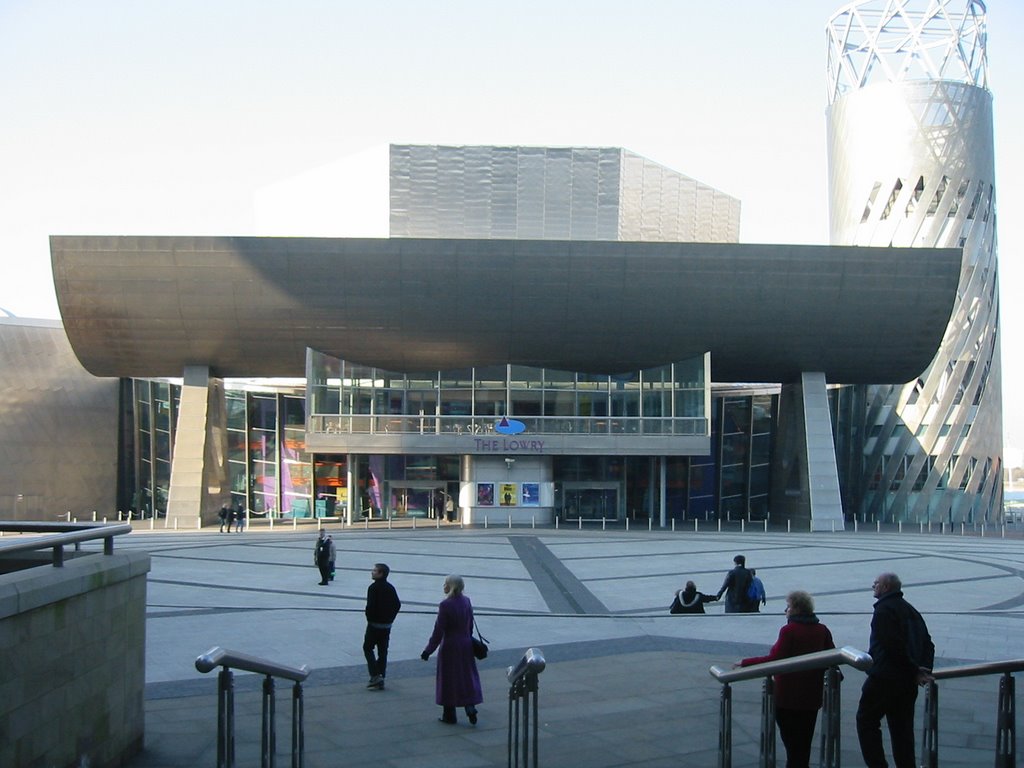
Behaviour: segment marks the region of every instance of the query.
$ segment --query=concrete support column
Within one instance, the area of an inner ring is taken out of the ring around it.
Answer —
[[[230,503],[227,470],[226,405],[222,380],[211,378],[208,366],[188,366],[184,373],[172,459],[167,514],[168,525],[189,528],[195,527],[197,519],[201,518],[205,526],[215,524],[217,513],[222,504]]]

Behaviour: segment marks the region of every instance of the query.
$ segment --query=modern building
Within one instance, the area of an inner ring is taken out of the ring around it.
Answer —
[[[867,83],[879,65],[855,56],[854,26],[879,15],[868,2],[849,5],[829,22],[836,82],[829,113],[833,246],[738,245],[740,205],[736,199],[621,148],[392,146],[390,239],[142,237],[52,237],[54,277],[67,339],[84,368],[115,388],[117,506],[193,523],[230,502],[256,515],[456,518],[467,522],[552,519],[763,520],[817,530],[841,528],[846,520],[999,520],[999,419],[993,191],[979,179],[991,179],[991,110],[987,134],[951,117],[960,102],[933,101],[916,133],[868,118],[873,87],[911,101],[950,90],[988,109],[984,83]],[[950,42],[983,22],[970,2],[944,39]],[[929,33],[891,41],[898,50],[941,35]],[[872,156],[871,146],[888,161],[906,154],[897,171]],[[864,67],[856,88],[848,84],[855,61]],[[882,33],[863,44],[869,49],[891,39]],[[954,17],[946,2],[935,16]]]
[[[955,247],[964,251],[957,302],[942,342],[927,370],[903,385],[882,384],[847,390],[840,395],[854,419],[864,414],[863,429],[851,430],[843,447],[850,462],[844,508],[867,518],[900,521],[991,521],[1001,516],[1003,462],[998,277],[992,107],[992,93],[988,90],[986,8],[981,0],[897,1],[865,0],[848,4],[828,21],[828,133],[831,243],[881,247]]]

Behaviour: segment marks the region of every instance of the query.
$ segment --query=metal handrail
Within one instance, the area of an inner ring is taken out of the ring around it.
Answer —
[[[723,684],[774,675],[845,665],[852,666],[863,671],[871,667],[872,661],[870,654],[850,646],[806,654],[736,669],[724,668],[716,665],[710,666],[709,673]]]
[[[773,675],[824,669],[823,714],[820,759],[821,768],[838,768],[840,761],[840,702],[841,676],[838,667],[844,665],[863,670],[869,669],[873,661],[869,654],[850,646],[791,657],[735,669],[727,669],[716,665],[710,666],[709,673],[722,684],[720,708],[719,755],[718,768],[732,768],[732,708],[731,683],[763,677],[763,684],[759,765],[763,768],[775,768],[775,713]]]
[[[1024,659],[1013,659],[941,668],[932,671],[926,687],[924,713],[924,728],[922,736],[922,765],[926,768],[938,768],[938,690],[937,681],[941,680],[995,674],[1001,674],[998,691],[995,756],[995,768],[1016,768],[1016,752],[1015,681],[1012,673],[1024,670]]]
[[[542,650],[535,648],[529,648],[515,665],[508,667],[506,676],[510,684],[508,716],[508,768],[529,768],[538,766],[538,677],[547,665]]]
[[[261,750],[263,768],[273,768],[276,752],[274,677],[281,677],[294,681],[292,696],[292,768],[302,768],[304,760],[304,712],[302,683],[309,675],[308,665],[297,667],[281,664],[247,654],[215,646],[197,658],[195,664],[197,670],[205,674],[220,666],[218,677],[218,723],[217,768],[234,768],[235,762],[233,668],[265,675],[263,683],[262,735]]]
[[[219,647],[215,647],[198,657],[195,662],[196,669],[203,673],[207,673],[220,666],[277,677],[281,677],[294,681],[300,682],[306,680],[310,671],[307,665],[297,667],[281,664],[240,652]]]
[[[77,550],[82,542],[103,539],[103,554],[113,555],[113,536],[131,533],[133,527],[128,524],[40,522],[16,521],[0,521],[0,532],[35,533],[55,533],[45,536],[33,537],[26,540],[0,543],[0,554],[4,555],[17,553],[38,551],[49,548],[53,549],[53,567],[63,567],[64,546],[74,544]]]

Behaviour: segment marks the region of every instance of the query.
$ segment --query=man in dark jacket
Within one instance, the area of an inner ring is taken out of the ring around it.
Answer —
[[[862,755],[867,768],[887,768],[881,733],[881,718],[886,718],[896,768],[914,768],[916,764],[913,726],[918,686],[929,682],[934,656],[934,647],[924,622],[919,613],[903,597],[901,581],[895,573],[883,573],[872,583],[875,600],[868,651],[873,661],[864,684],[856,717],[857,731]]]
[[[725,607],[725,613],[748,612],[750,603],[747,592],[751,583],[751,574],[745,567],[745,555],[739,554],[734,557],[733,561],[735,567],[729,571],[717,595],[717,599],[721,599],[722,595],[726,594]]]
[[[327,585],[331,579],[331,575],[335,568],[336,550],[334,543],[332,539],[324,528],[320,528],[314,549],[314,563],[317,567],[320,573],[321,578],[320,585]]]
[[[394,586],[387,581],[390,570],[386,564],[376,563],[371,571],[371,583],[368,588],[365,612],[367,625],[364,637],[363,649],[370,677],[366,688],[384,690],[390,633],[393,622],[401,607],[401,603]]]

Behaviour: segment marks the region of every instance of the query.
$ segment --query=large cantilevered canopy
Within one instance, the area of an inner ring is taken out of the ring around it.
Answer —
[[[50,249],[57,296],[67,335],[83,366],[97,376],[154,377],[180,376],[187,365],[203,365],[219,376],[304,376],[306,346],[354,362],[398,372],[418,372],[507,363],[593,373],[620,373],[667,364],[710,351],[714,381],[788,382],[804,371],[820,371],[833,383],[901,383],[915,378],[932,360],[948,323],[959,278],[961,253],[959,249],[930,249],[680,243],[434,239],[342,239],[214,237],[53,237]]]

